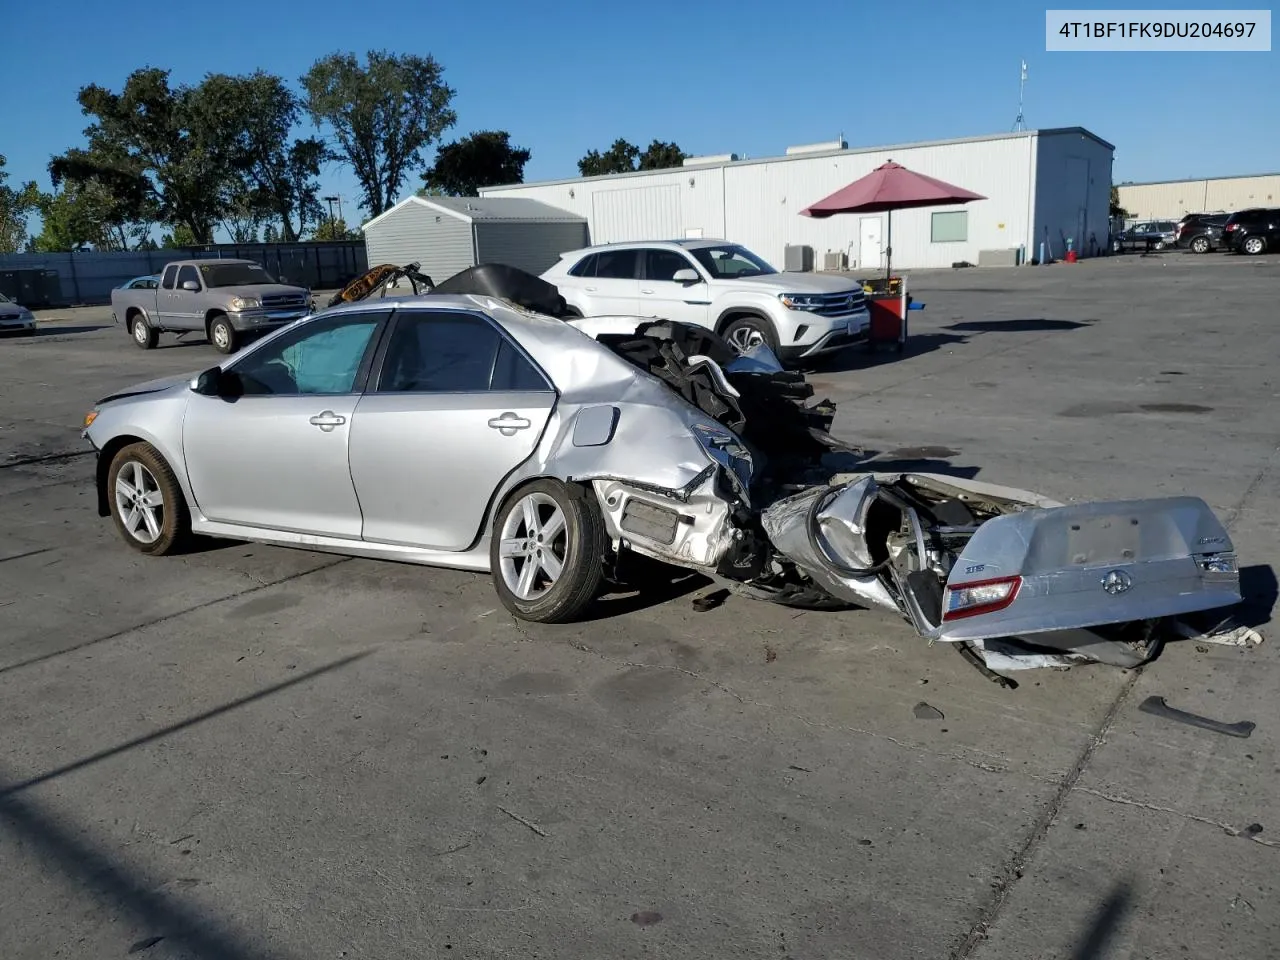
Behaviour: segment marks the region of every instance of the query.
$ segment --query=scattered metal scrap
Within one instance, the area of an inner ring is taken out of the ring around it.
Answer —
[[[1150,696],[1139,705],[1139,711],[1234,737],[1248,738],[1256,727],[1253,721],[1243,721],[1232,723],[1216,720],[1167,706],[1164,696]]]

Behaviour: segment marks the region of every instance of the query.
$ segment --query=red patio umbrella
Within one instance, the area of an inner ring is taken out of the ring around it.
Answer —
[[[962,204],[974,200],[988,199],[982,195],[912,171],[890,160],[870,173],[801,211],[802,215],[819,219],[843,213],[888,212],[886,259],[886,277],[891,276],[892,211],[899,209]]]

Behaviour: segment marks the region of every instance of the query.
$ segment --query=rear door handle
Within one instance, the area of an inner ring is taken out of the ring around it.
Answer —
[[[504,436],[513,436],[517,430],[525,429],[531,426],[531,421],[512,412],[505,412],[499,417],[488,419],[488,427],[499,430]]]
[[[593,286],[587,286],[583,288],[589,292],[596,292],[598,287]]]
[[[643,294],[652,294],[654,291],[651,289],[642,289],[640,292]]]
[[[310,418],[309,421],[312,425],[316,425],[326,432],[330,432],[337,426],[346,423],[346,418],[340,415],[336,415],[332,410],[326,410],[319,414]]]

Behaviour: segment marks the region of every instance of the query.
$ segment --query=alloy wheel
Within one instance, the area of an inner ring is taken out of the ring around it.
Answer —
[[[545,493],[533,492],[521,498],[507,511],[500,533],[500,573],[507,588],[520,600],[529,601],[537,599],[553,586],[563,573],[568,541],[565,515],[554,499]]]
[[[133,331],[134,339],[140,344],[146,345],[148,337],[148,330],[146,322],[141,319],[137,319],[133,325]]]
[[[214,345],[221,350],[226,350],[230,342],[230,335],[227,327],[223,324],[214,324],[212,333]]]
[[[123,525],[128,534],[140,543],[147,544],[154,543],[161,535],[164,523],[164,496],[154,475],[142,463],[130,459],[119,471],[116,478],[114,494],[116,506]]]
[[[727,338],[730,344],[741,353],[745,353],[751,349],[764,343],[765,339],[761,331],[752,326],[740,325],[731,330]]]

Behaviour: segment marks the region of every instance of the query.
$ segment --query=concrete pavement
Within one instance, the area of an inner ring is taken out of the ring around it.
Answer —
[[[1277,654],[1272,640],[1250,651],[1177,642],[1140,672],[1096,666],[1022,674],[1014,692],[992,685],[946,647],[928,648],[904,623],[875,612],[811,614],[739,599],[699,614],[678,582],[663,597],[610,596],[592,621],[554,629],[515,622],[501,610],[486,577],[233,543],[178,558],[149,560],[132,553],[94,512],[91,465],[75,429],[93,399],[127,383],[210,365],[218,356],[202,342],[141,352],[108,319],[52,322],[35,338],[0,342],[0,731],[0,946],[5,957],[372,957],[978,957],[1266,957],[1280,939],[1276,885],[1280,808],[1270,784],[1280,766]],[[900,464],[939,466],[1067,499],[1191,493],[1205,497],[1229,524],[1247,570],[1252,619],[1266,629],[1276,592],[1277,514],[1274,298],[1280,261],[1170,255],[1038,268],[921,273],[908,354],[850,355],[811,379],[841,406],[835,429]],[[1230,739],[1137,712],[1148,693],[1221,719],[1258,722],[1250,739]],[[920,701],[943,717],[916,719]]]

